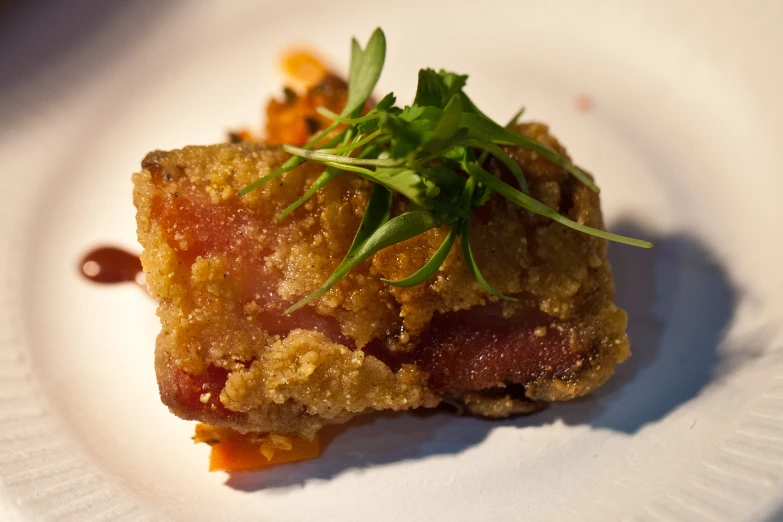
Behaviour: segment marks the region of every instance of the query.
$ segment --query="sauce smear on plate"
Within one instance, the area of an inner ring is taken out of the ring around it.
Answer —
[[[87,279],[96,283],[105,284],[112,284],[132,282],[145,286],[145,278],[139,256],[116,247],[105,246],[93,249],[82,258],[79,267],[81,274]]]

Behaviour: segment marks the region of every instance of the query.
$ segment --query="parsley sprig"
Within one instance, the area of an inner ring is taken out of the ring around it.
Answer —
[[[474,257],[469,235],[471,215],[476,208],[485,204],[494,192],[532,213],[539,214],[570,228],[598,237],[647,249],[653,244],[589,227],[571,220],[531,197],[523,171],[501,146],[516,146],[532,151],[560,166],[593,191],[600,191],[589,176],[555,151],[538,141],[510,130],[521,114],[517,113],[507,127],[501,126],[482,113],[464,91],[467,76],[441,70],[423,69],[419,71],[417,92],[412,104],[403,108],[396,106],[393,92],[387,95],[370,110],[362,114],[381,73],[385,59],[386,41],[382,29],[376,29],[364,49],[353,38],[346,107],[339,115],[321,107],[317,112],[334,122],[302,147],[283,145],[282,149],[292,155],[283,165],[240,191],[240,197],[308,161],[323,164],[326,168],[307,192],[277,217],[283,219],[330,182],[348,171],[374,182],[367,209],[347,255],[322,286],[284,312],[291,313],[324,294],[355,267],[378,251],[442,226],[450,228],[447,236],[432,258],[413,274],[401,280],[383,280],[388,284],[404,288],[420,284],[434,275],[445,260],[458,236],[462,236],[462,251],[467,266],[478,282],[488,293],[501,299],[516,300],[497,292],[483,277]],[[491,154],[514,175],[517,187],[508,184],[484,169],[484,162]],[[410,200],[408,210],[391,219],[391,213],[394,194]]]

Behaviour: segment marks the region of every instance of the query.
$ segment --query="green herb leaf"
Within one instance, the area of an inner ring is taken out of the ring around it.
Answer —
[[[444,241],[429,261],[413,274],[403,279],[397,280],[390,280],[382,278],[381,280],[391,285],[404,288],[418,285],[426,281],[435,275],[447,257],[453,245],[456,236],[455,229],[452,227]]]
[[[430,167],[423,167],[420,171],[423,175],[423,177],[431,181],[440,188],[442,193],[449,193],[455,191],[461,191],[464,186],[466,178],[458,173],[454,170],[444,165],[438,165]]]
[[[442,80],[434,70],[430,69],[421,69],[418,74],[418,83],[416,95],[413,104],[418,107],[425,107],[430,106],[437,107],[441,107],[444,88],[443,87]]]
[[[469,140],[466,144],[470,146],[482,149],[496,157],[515,177],[523,193],[530,196],[529,188],[527,182],[519,164],[515,161],[500,147],[491,142],[483,142],[476,140]],[[483,156],[479,163],[483,163]]]
[[[380,130],[385,134],[391,137],[390,144],[388,150],[389,154],[393,157],[405,157],[417,150],[421,143],[421,137],[411,129],[409,124],[399,116],[387,113],[381,121]]]
[[[349,85],[353,81],[357,80],[361,72],[363,51],[357,39],[355,37],[351,39],[351,56],[349,70],[348,81]]]
[[[366,210],[351,246],[346,256],[346,259],[358,250],[362,244],[368,240],[373,235],[377,229],[388,221],[391,214],[393,194],[382,186],[375,185],[372,189]]]
[[[286,310],[283,315],[287,315],[312,301],[325,293],[330,289],[353,268],[362,261],[356,255],[367,240],[384,224],[388,222],[391,210],[392,200],[392,193],[380,185],[374,185],[365,213],[350,248],[346,256],[333,273],[320,288]]]
[[[432,131],[443,116],[443,111],[440,107],[430,106],[420,107],[415,105],[410,108],[406,108],[400,115],[399,118],[409,131],[413,133],[422,140],[427,134]]]
[[[345,108],[340,115],[348,116],[361,111],[376,85],[379,79],[385,61],[386,45],[385,35],[379,27],[373,33],[365,49],[363,51],[356,40],[352,40],[352,54],[349,78],[348,97]]]
[[[373,109],[375,111],[385,111],[393,107],[396,101],[396,98],[393,92],[390,92],[379,101]]]
[[[498,144],[513,145],[527,149],[537,153],[563,168],[573,175],[593,191],[599,192],[598,188],[587,175],[556,152],[538,141],[526,136],[509,131],[491,120],[476,114],[463,113],[459,124],[468,129],[470,137],[483,141],[490,140]]]
[[[509,200],[521,207],[549,218],[568,227],[590,235],[625,244],[646,248],[653,247],[652,243],[607,232],[577,223],[561,215],[542,203],[518,191],[486,171],[476,163],[466,163],[464,166],[469,175]]]
[[[525,110],[525,107],[523,106],[515,113],[506,125],[505,128],[510,130],[510,129],[516,125],[523,114]]]
[[[237,193],[240,197],[258,188],[264,184],[276,178],[285,173],[293,170],[306,162],[305,158],[297,156],[293,156],[281,165],[281,166],[242,189]],[[334,137],[324,144],[325,147],[331,147],[339,143],[343,138],[343,132],[339,135]]]
[[[343,277],[359,264],[382,249],[401,242],[416,236],[440,225],[440,221],[431,212],[422,210],[405,213],[385,222],[373,230],[373,226],[378,222],[370,222],[365,226],[364,220],[347,255],[323,286],[285,311],[284,316],[300,308],[328,291]],[[391,203],[391,193],[376,185],[376,187],[388,194],[389,210]],[[368,206],[367,212],[372,211],[373,203],[371,196],[371,202]],[[372,231],[367,237],[367,231]]]
[[[492,191],[485,186],[481,184],[474,193],[473,199],[471,203],[471,208],[477,208],[484,205],[491,199]],[[532,216],[532,212],[528,211],[528,215]]]
[[[440,118],[434,128],[429,134],[421,149],[430,153],[438,151],[446,146],[454,136],[459,128],[460,118],[462,111],[462,105],[460,97],[454,94],[447,104]]]
[[[279,214],[277,218],[278,221],[282,220],[304,203],[319,190],[335,179],[341,176],[342,172],[331,167],[324,170],[324,171],[316,180],[311,187],[307,190],[303,196],[290,205]]]
[[[408,168],[377,168],[374,173],[374,178],[375,182],[380,184],[395,192],[403,195],[418,206],[427,209],[432,206],[428,193],[428,189],[422,178],[415,170]]]
[[[495,289],[488,283],[481,273],[476,263],[470,242],[470,229],[469,220],[465,220],[461,228],[463,257],[471,273],[480,285],[485,290],[492,295],[501,299],[509,301],[517,301],[517,299],[512,297],[506,296]]]
[[[355,249],[353,245],[346,259],[352,266],[356,266],[360,261],[387,247],[410,239],[440,225],[442,221],[436,217],[434,213],[426,210],[418,210],[404,213],[384,223]]]
[[[486,119],[491,119],[485,115],[473,102],[462,90],[459,93],[462,99],[464,110],[467,113],[473,114],[477,115]]]
[[[444,89],[442,103],[445,104],[453,96],[460,93],[467,83],[468,75],[461,75],[441,69],[438,74],[442,82]]]
[[[290,158],[285,162],[281,166],[242,189],[238,192],[238,196],[242,196],[252,191],[266,183],[289,171],[293,170],[305,162],[304,158],[294,156]]]

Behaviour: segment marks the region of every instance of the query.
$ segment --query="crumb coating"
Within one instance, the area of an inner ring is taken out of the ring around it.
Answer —
[[[367,204],[370,182],[345,174],[324,188],[287,218],[277,222],[275,216],[306,192],[322,169],[309,163],[240,198],[237,191],[277,167],[288,157],[274,147],[247,142],[150,153],[133,179],[139,239],[143,247],[142,261],[162,325],[156,348],[156,368],[163,401],[178,415],[240,430],[312,435],[324,424],[344,421],[367,410],[433,407],[444,399],[460,402],[470,412],[495,418],[534,410],[543,402],[569,399],[589,393],[611,376],[615,364],[630,356],[624,312],[615,305],[612,275],[606,259],[606,242],[528,213],[497,197],[478,210],[471,224],[471,242],[484,277],[500,292],[520,298],[518,303],[498,302],[479,286],[463,261],[458,240],[441,269],[426,283],[410,288],[395,288],[380,280],[406,278],[429,259],[449,232],[444,227],[383,250],[362,264],[312,304],[284,318],[280,312],[321,285],[347,252]],[[599,197],[558,167],[528,150],[507,149],[523,169],[534,197],[579,223],[603,229]],[[520,124],[516,129],[566,154],[544,124]],[[487,167],[503,178],[509,174],[491,161]]]

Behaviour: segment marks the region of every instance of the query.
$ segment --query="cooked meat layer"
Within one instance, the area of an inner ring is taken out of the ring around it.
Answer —
[[[471,240],[481,272],[498,291],[519,297],[518,303],[498,302],[480,287],[465,265],[458,242],[435,277],[414,288],[393,288],[380,280],[407,277],[427,261],[442,242],[448,230],[434,230],[374,255],[312,304],[284,318],[280,312],[321,285],[347,252],[368,201],[370,183],[347,174],[330,183],[289,217],[277,222],[275,216],[305,192],[321,171],[317,165],[307,164],[240,198],[237,191],[281,164],[287,156],[274,147],[246,142],[150,153],[134,178],[139,240],[144,248],[142,260],[153,295],[158,299],[162,329],[157,342],[156,367],[163,401],[178,415],[240,430],[312,435],[325,423],[342,422],[366,410],[432,407],[444,399],[460,402],[472,413],[495,417],[534,410],[545,402],[570,399],[588,393],[612,375],[614,365],[629,356],[625,313],[613,304],[613,280],[606,259],[606,242],[527,213],[498,197],[480,209],[472,221]],[[602,228],[598,196],[553,164],[529,151],[508,149],[527,175],[532,195],[577,222]],[[543,124],[525,124],[516,129],[566,153]],[[508,175],[498,165],[488,164],[499,176]]]

